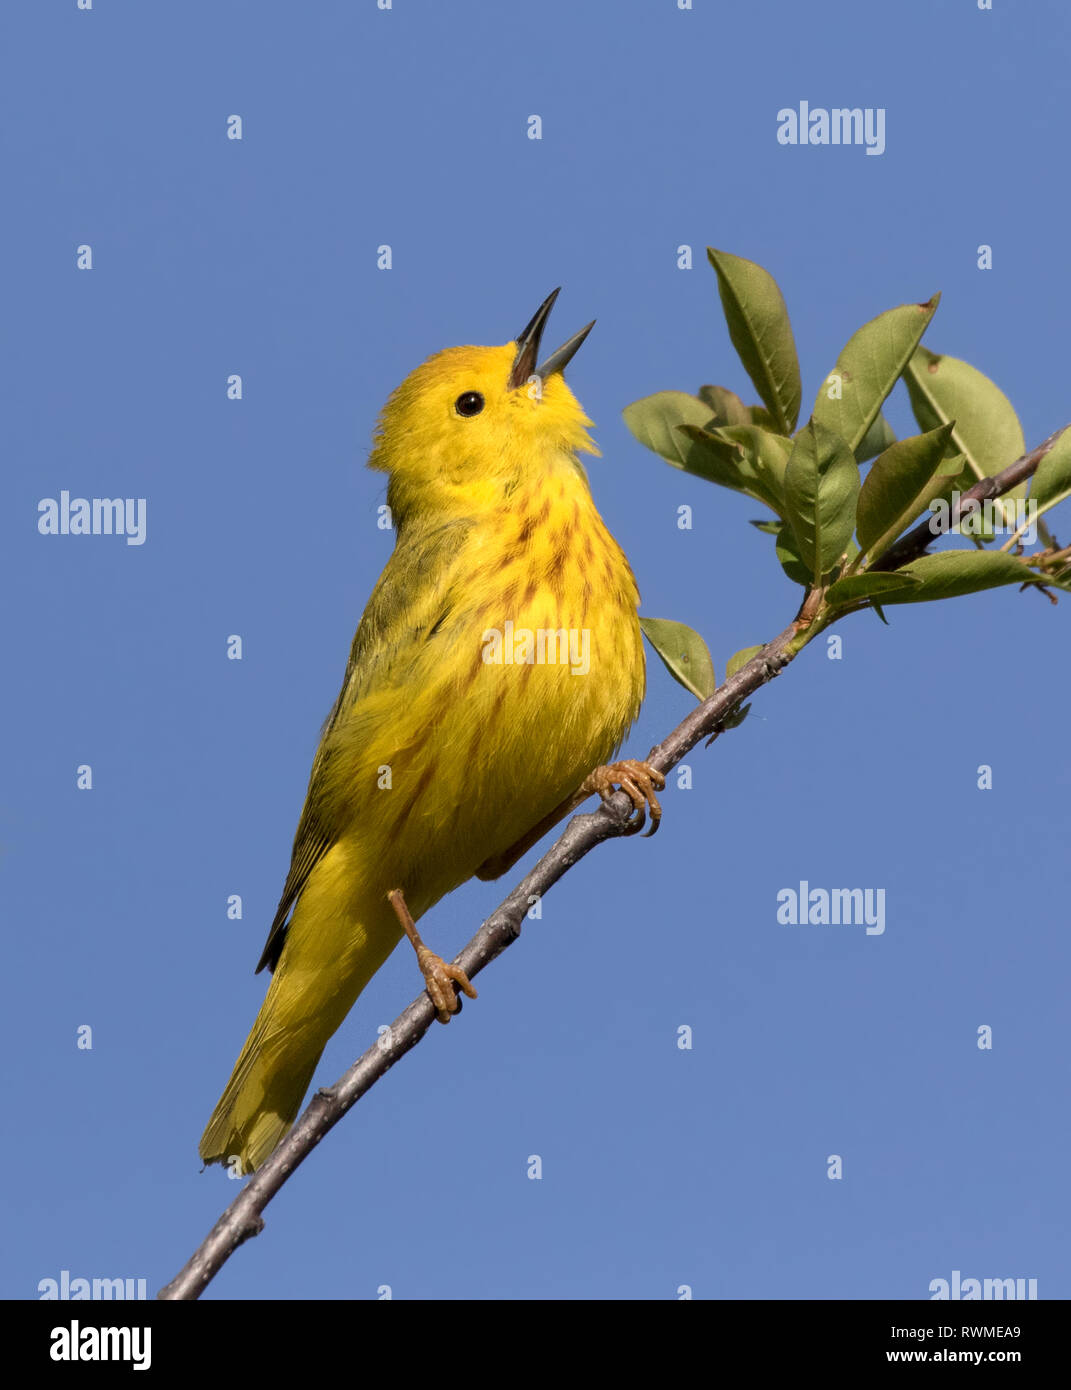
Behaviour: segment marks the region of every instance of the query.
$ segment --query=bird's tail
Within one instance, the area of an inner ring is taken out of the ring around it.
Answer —
[[[296,1117],[315,1068],[334,1027],[316,1027],[316,1018],[303,1020],[300,1026],[280,1026],[280,997],[286,978],[275,976],[227,1084],[200,1139],[199,1152],[205,1163],[219,1161],[243,1176],[258,1167],[284,1137]]]
[[[198,1152],[205,1163],[219,1162],[244,1175],[260,1166],[292,1126],[324,1048],[353,1005],[360,992],[402,935],[385,902],[375,930],[356,926],[346,948],[339,950],[336,937],[309,936],[295,915],[293,936],[288,940],[260,1010],[228,1082],[201,1138]],[[327,952],[332,946],[336,954],[328,959]]]

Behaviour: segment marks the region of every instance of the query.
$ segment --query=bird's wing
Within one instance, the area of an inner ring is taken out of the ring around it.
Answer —
[[[411,661],[413,645],[431,636],[451,610],[455,563],[469,527],[468,521],[455,520],[443,525],[400,531],[396,546],[372,594],[353,641],[341,690],[322,730],[293,847],[291,865],[257,970],[275,969],[284,946],[291,913],[314,867],[333,845],[337,836],[336,825],[324,822],[319,794],[329,756],[329,737],[341,718],[350,712],[368,691],[376,688],[391,672],[403,648]]]

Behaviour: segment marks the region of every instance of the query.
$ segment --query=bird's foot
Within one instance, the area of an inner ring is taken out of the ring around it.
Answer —
[[[457,988],[471,999],[477,998],[477,992],[462,969],[445,961],[437,954],[424,946],[417,949],[418,965],[424,977],[427,992],[436,1010],[436,1017],[440,1023],[448,1023],[451,1016],[459,1011],[460,1005]]]
[[[401,889],[394,889],[387,896],[403,930],[416,951],[418,965],[424,978],[427,992],[435,1008],[438,1021],[445,1024],[461,1007],[456,986],[469,998],[476,999],[478,994],[462,968],[446,962],[424,944],[417,930]]]
[[[618,788],[629,796],[637,814],[628,820],[628,833],[633,834],[642,829],[649,808],[651,821],[647,836],[653,835],[657,830],[663,813],[655,792],[665,787],[665,776],[650,763],[629,759],[596,768],[584,781],[580,790],[586,795],[597,794],[606,803]]]

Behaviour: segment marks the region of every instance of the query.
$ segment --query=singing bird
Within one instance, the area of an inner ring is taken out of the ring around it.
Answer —
[[[628,562],[595,508],[579,452],[597,453],[584,412],[562,374],[593,325],[589,324],[537,366],[542,332],[557,295],[552,292],[515,341],[502,346],[449,348],[430,357],[398,386],[381,413],[368,466],[388,474],[387,502],[396,530],[395,548],[371,595],[353,641],[340,693],[321,733],[281,899],[257,968],[274,972],[263,1005],[200,1142],[201,1158],[246,1173],[258,1167],[286,1134],[297,1113],[324,1047],[404,933],[411,941],[438,1019],[445,1023],[459,1006],[458,991],[476,997],[466,974],[425,947],[414,923],[443,896],[473,876],[498,878],[549,829],[593,793],[607,800],[617,785],[630,795],[638,822],[650,810],[652,832],[658,823],[662,774],[645,762],[608,763],[637,716],[646,684],[636,585]]]

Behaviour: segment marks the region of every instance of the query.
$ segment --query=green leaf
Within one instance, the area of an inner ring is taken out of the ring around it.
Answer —
[[[1066,428],[1042,459],[1034,476],[1030,491],[1031,500],[1037,503],[1039,515],[1071,495],[1071,428]]]
[[[716,686],[714,667],[708,648],[700,635],[684,624],[670,620],[640,617],[640,627],[674,679],[702,701],[714,693]]]
[[[787,464],[793,445],[790,439],[753,425],[721,427],[712,432],[719,438],[738,445],[743,451],[739,466],[756,494],[760,495],[780,515],[784,515],[784,477]]]
[[[725,716],[721,722],[722,729],[726,731],[740,727],[748,715],[752,707],[750,702],[740,706],[731,714]],[[714,735],[707,743],[713,742]]]
[[[905,369],[936,309],[940,296],[936,295],[926,303],[903,305],[881,314],[861,327],[843,348],[831,373],[826,377],[815,401],[813,418],[845,439],[853,452],[861,445],[891,389]]]
[[[1020,584],[1033,581],[1032,573],[1021,562],[1001,551],[949,550],[922,558],[892,573],[890,577],[909,576],[917,580],[917,584],[912,587],[884,593],[881,600],[883,604],[929,601],[956,597],[1007,584]]]
[[[709,405],[684,392],[664,391],[634,402],[623,411],[626,423],[635,437],[675,467],[752,497],[770,506],[769,488],[758,486],[756,470],[742,467],[743,455],[740,445],[730,439],[719,439],[715,426],[713,433],[704,429],[703,424],[714,425]]]
[[[691,446],[678,428],[681,424],[691,424],[701,428],[712,421],[711,407],[697,398],[681,391],[663,391],[640,399],[626,407],[623,412],[625,423],[636,438],[643,444],[677,467],[688,470]]]
[[[776,283],[767,271],[753,262],[708,247],[708,257],[717,275],[719,292],[731,340],[750,378],[774,421],[778,434],[791,435],[797,422],[801,398],[800,372],[793,334],[785,302]]]
[[[783,523],[777,520],[752,520],[748,523],[758,530],[768,534],[778,535],[781,529]]]
[[[708,431],[689,424],[679,426],[680,433],[692,445],[688,457],[688,470],[713,482],[744,494],[775,508],[777,500],[769,483],[750,462],[741,445],[725,435],[719,426]]]
[[[1051,586],[1059,588],[1065,591],[1071,592],[1071,566],[1055,572],[1050,571],[1041,576],[1041,582],[1047,587]]]
[[[742,649],[734,654],[729,660],[726,670],[726,680],[731,677],[758,653],[762,650],[762,644]]]
[[[797,541],[800,559],[818,582],[833,569],[845,551],[854,529],[856,504],[860,488],[859,469],[852,452],[845,440],[813,418],[797,437],[785,471],[784,486],[786,512]]]
[[[966,362],[919,347],[904,372],[904,380],[916,419],[923,430],[931,430],[941,424],[953,423],[952,443],[965,457],[967,467],[957,485],[961,491],[978,479],[995,474],[1023,455],[1025,448],[1023,432],[1011,403],[992,381]],[[1009,497],[1024,495],[1018,487],[1009,493]]]
[[[789,522],[780,522],[777,529],[776,556],[787,576],[794,582],[808,589],[812,582],[811,572],[801,559],[796,538]]]
[[[861,464],[875,457],[896,442],[896,436],[883,415],[879,412],[870,426],[862,440],[855,450],[856,461]]]
[[[891,573],[878,572],[856,574],[837,581],[826,591],[825,600],[832,606],[856,602],[862,599],[878,598],[885,602],[885,595],[895,590],[909,589],[918,585],[919,579],[900,571]]]
[[[932,497],[942,491],[948,478],[959,475],[963,456],[947,454],[953,427],[951,422],[929,432],[894,443],[875,460],[861,488],[857,512],[857,530],[860,547],[872,560],[882,554],[903,530],[921,514]]]
[[[743,493],[769,506],[780,515],[784,509],[781,480],[791,442],[751,426],[713,427],[707,431],[686,423],[678,428],[694,447],[689,456],[688,469],[721,485]]]
[[[710,406],[716,425],[744,425],[752,423],[751,410],[736,393],[726,388],[714,385],[705,385],[699,388],[698,398]]]

